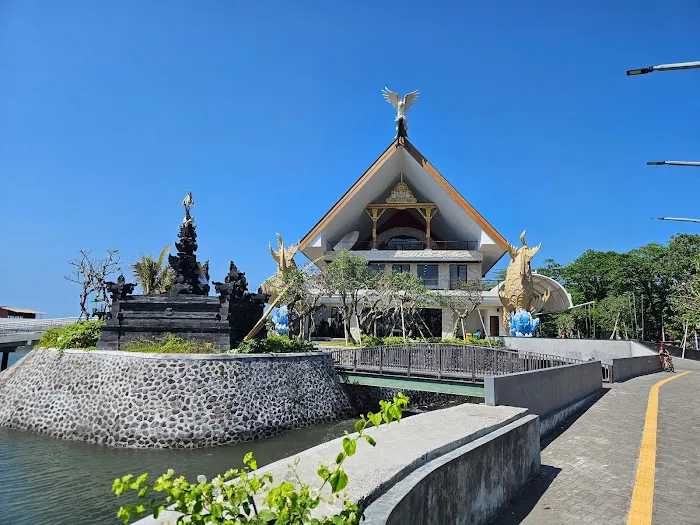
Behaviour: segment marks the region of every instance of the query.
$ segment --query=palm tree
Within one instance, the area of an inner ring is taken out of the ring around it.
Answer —
[[[149,255],[142,254],[138,260],[131,265],[134,277],[141,288],[143,294],[147,295],[164,293],[172,281],[174,273],[172,269],[167,265],[165,260],[172,245],[168,244],[161,252],[157,260],[155,260]]]

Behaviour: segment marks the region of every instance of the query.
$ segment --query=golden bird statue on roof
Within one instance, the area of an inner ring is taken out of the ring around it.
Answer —
[[[397,93],[393,92],[386,87],[383,88],[382,93],[384,97],[397,111],[397,115],[395,121],[397,124],[397,138],[404,138],[408,136],[407,129],[408,128],[406,114],[411,105],[415,103],[419,97],[419,91],[416,90],[406,94],[402,99]]]

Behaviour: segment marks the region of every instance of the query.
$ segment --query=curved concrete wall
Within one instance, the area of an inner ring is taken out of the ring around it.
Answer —
[[[256,439],[286,430],[338,419],[351,412],[351,407],[334,371],[330,354],[237,355],[233,354],[207,355],[149,354],[109,351],[90,351],[68,350],[61,355],[54,349],[36,349],[0,376],[0,426],[33,431],[57,437],[127,448],[193,448]]]
[[[515,496],[540,469],[540,438],[537,415],[528,415],[442,456],[417,469],[395,485],[385,494],[370,505],[365,512],[366,525],[443,525],[447,524],[478,525],[488,523],[511,498]]]
[[[613,359],[649,355],[655,354],[643,345],[633,341],[588,339],[575,339],[507,337],[499,337],[507,347],[517,350],[540,353],[583,360],[599,360],[604,363],[611,364]]]

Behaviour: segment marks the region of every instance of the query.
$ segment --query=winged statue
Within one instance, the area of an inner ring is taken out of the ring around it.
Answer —
[[[407,122],[406,113],[410,106],[416,102],[419,97],[419,91],[417,90],[411,92],[404,95],[403,99],[396,93],[386,87],[381,91],[384,97],[397,111],[397,115],[395,119],[397,126],[398,136],[407,136]]]
[[[182,204],[185,208],[187,215],[189,215],[189,209],[194,206],[194,201],[193,196],[191,191],[189,191],[182,203]]]

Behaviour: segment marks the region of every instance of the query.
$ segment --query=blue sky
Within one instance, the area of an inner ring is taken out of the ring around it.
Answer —
[[[4,222],[0,263],[0,304],[38,308],[53,316],[76,315],[78,287],[62,279],[79,248],[119,249],[125,267],[142,252],[155,254],[175,239],[182,214],[181,201],[188,189],[195,194],[201,260],[211,259],[211,278],[221,281],[232,258],[255,286],[276,269],[266,247],[278,231],[289,241],[302,237],[387,146],[394,137],[393,111],[379,95],[384,84],[401,93],[420,88],[422,97],[411,111],[411,141],[511,243],[525,227],[530,243],[544,243],[535,264],[548,257],[567,263],[586,249],[628,250],[651,241],[663,242],[679,231],[700,231],[692,224],[649,221],[650,216],[698,216],[697,169],[645,166],[647,159],[700,160],[698,127],[700,70],[625,77],[626,68],[700,59],[700,5],[697,1],[479,2],[195,2],[175,1],[123,2],[0,0],[0,173]]]

